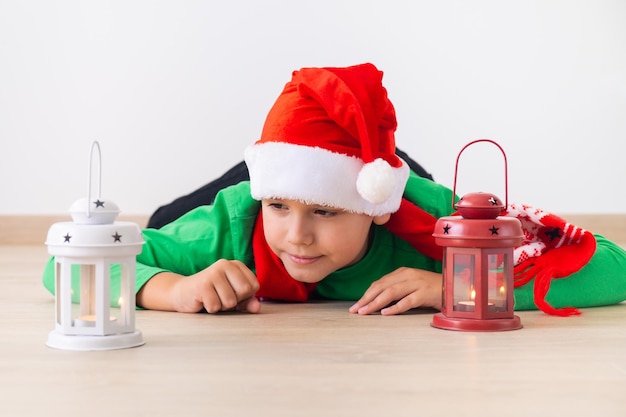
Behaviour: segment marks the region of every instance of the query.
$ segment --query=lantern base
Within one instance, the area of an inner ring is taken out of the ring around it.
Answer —
[[[486,332],[516,330],[523,327],[520,318],[514,315],[513,318],[487,319],[481,320],[476,319],[456,318],[447,317],[441,313],[438,313],[433,316],[431,326],[442,329],[449,330],[465,331]]]
[[[109,350],[130,348],[140,346],[145,343],[141,333],[138,329],[131,333],[116,334],[107,336],[69,335],[54,330],[49,333],[46,345],[52,348],[68,350],[81,351]]]

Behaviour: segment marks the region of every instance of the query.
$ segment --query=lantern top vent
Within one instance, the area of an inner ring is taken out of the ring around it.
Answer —
[[[74,202],[69,210],[74,223],[84,225],[112,224],[117,217],[120,211],[118,206],[113,201],[99,198],[98,198],[91,202],[89,198],[83,198]]]
[[[460,215],[467,219],[495,219],[501,213],[505,206],[501,200],[496,196],[494,194],[481,192],[465,194],[456,204],[456,208]]]

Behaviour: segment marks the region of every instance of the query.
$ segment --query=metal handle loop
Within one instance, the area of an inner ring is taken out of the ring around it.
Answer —
[[[91,204],[92,182],[92,166],[94,153],[94,149],[97,149],[98,163],[98,180],[97,199],[99,200],[101,196],[102,159],[101,154],[101,150],[98,141],[94,141],[91,146],[89,163],[88,182],[89,180],[88,189],[87,214],[87,218],[91,218]]]
[[[460,157],[463,151],[471,145],[480,142],[488,142],[493,144],[499,148],[502,153],[504,160],[505,199],[505,207],[508,207],[508,170],[507,166],[508,164],[506,154],[503,148],[496,142],[490,139],[477,139],[467,144],[462,148],[457,157],[455,167],[454,183],[453,187],[452,202],[452,207],[456,210],[456,206],[455,201],[457,180],[458,168]]]

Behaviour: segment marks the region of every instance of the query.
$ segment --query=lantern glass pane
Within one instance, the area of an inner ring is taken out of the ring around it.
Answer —
[[[95,316],[96,312],[96,300],[95,295],[96,291],[95,274],[95,265],[91,264],[83,264],[81,268],[79,284],[80,302],[80,315]]]
[[[507,253],[494,253],[488,255],[488,293],[489,303],[495,307],[495,311],[499,312],[508,310],[507,297],[507,275],[509,258]]]
[[[453,253],[454,273],[454,304],[453,311],[471,312],[475,311],[475,256],[472,254]]]
[[[109,276],[112,277],[118,274],[120,278],[118,281],[120,284],[120,288],[115,288],[112,284],[111,289],[111,306],[114,308],[110,311],[112,315],[116,315],[118,320],[118,325],[122,326],[126,326],[130,324],[129,317],[128,317],[126,305],[129,301],[130,294],[126,290],[128,285],[129,275],[128,266],[124,264],[112,263],[110,265]]]
[[[442,311],[446,312],[446,296],[447,268],[445,267],[447,264],[447,250],[444,250],[443,253],[442,265],[444,266],[442,272]]]
[[[61,279],[61,265],[59,262],[55,262],[55,285],[56,303],[55,301],[56,313],[55,315],[56,319],[56,324],[59,325],[61,324],[61,319],[62,315],[61,310],[60,294],[61,284],[60,285]]]

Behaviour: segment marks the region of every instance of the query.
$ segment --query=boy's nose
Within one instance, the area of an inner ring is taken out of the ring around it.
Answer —
[[[310,245],[313,241],[313,234],[309,222],[299,216],[295,216],[290,223],[287,236],[289,243],[296,245]]]

